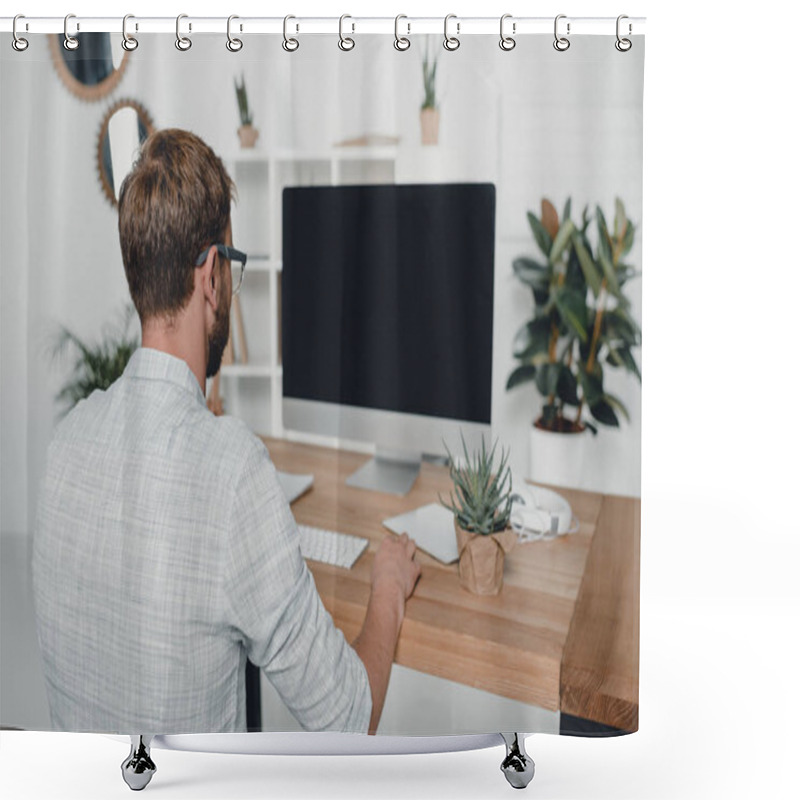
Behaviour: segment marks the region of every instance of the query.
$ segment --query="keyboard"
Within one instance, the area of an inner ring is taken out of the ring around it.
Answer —
[[[305,525],[298,525],[300,540],[301,553],[304,558],[340,567],[351,568],[368,545],[368,540],[361,537],[325,530]]]

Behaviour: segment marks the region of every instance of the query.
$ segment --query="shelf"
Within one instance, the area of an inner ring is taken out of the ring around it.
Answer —
[[[352,146],[323,145],[297,149],[287,146],[265,146],[248,149],[233,148],[224,155],[224,162],[237,185],[239,198],[234,217],[234,239],[248,254],[241,299],[246,339],[253,347],[249,353],[256,363],[223,365],[221,372],[228,412],[241,416],[253,429],[272,435],[282,435],[282,396],[283,370],[281,362],[282,203],[281,192],[287,186],[331,186],[358,183],[395,182],[399,147],[392,141],[366,139],[371,143]]]
[[[231,163],[258,162],[267,162],[270,158],[269,151],[261,148],[245,148],[230,154],[224,158],[225,161]]]
[[[249,377],[270,378],[282,376],[282,367],[274,367],[263,364],[234,364],[230,365],[221,365],[221,376],[234,378],[243,377]]]
[[[380,145],[382,146],[355,146],[337,147],[332,149],[332,158],[336,160],[378,160],[395,161],[397,158],[398,147],[394,146]]]
[[[248,255],[248,259],[245,269],[245,275],[249,272],[269,272],[282,270],[282,261],[278,259],[274,259],[268,256]]]
[[[397,157],[397,146],[352,146],[323,148],[318,150],[296,151],[289,149],[279,149],[273,152],[273,158],[277,161],[299,162],[308,161],[329,161],[362,160],[366,161],[379,160],[389,160],[394,161]]]
[[[377,146],[352,146],[323,148],[312,150],[299,151],[288,148],[264,149],[245,149],[229,154],[224,160],[230,164],[242,163],[266,163],[270,161],[283,162],[321,162],[356,160],[373,161],[393,161],[397,159],[398,147],[394,145],[381,145]]]

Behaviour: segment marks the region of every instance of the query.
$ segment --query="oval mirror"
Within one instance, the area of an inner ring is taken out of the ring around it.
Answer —
[[[109,32],[99,33],[92,32],[74,34],[80,43],[77,49],[68,52],[63,46],[63,35],[52,34],[48,37],[51,54],[57,73],[68,90],[84,101],[96,101],[108,95],[119,83],[125,70],[130,54],[122,48],[118,41],[114,46]]]
[[[96,155],[99,180],[105,197],[113,207],[117,207],[117,199],[122,181],[130,170],[136,158],[141,144],[154,129],[152,119],[141,103],[128,99],[118,101],[111,106],[103,117],[98,138]]]

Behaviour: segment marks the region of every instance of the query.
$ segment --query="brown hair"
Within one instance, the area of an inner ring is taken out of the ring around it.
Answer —
[[[222,241],[230,218],[231,198],[236,189],[220,158],[197,135],[178,129],[167,129],[152,133],[144,142],[137,162],[122,183],[119,199],[119,234],[122,257],[131,297],[142,321],[154,316],[164,316],[170,321],[186,306],[193,291],[195,260],[207,246]]]

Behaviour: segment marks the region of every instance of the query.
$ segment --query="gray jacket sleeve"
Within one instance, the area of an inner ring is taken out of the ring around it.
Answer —
[[[236,484],[223,582],[233,634],[241,638],[251,661],[261,667],[295,717],[306,730],[367,732],[372,704],[368,677],[362,661],[335,626],[316,589],[313,578],[301,555],[297,527],[265,446],[257,439]]]

